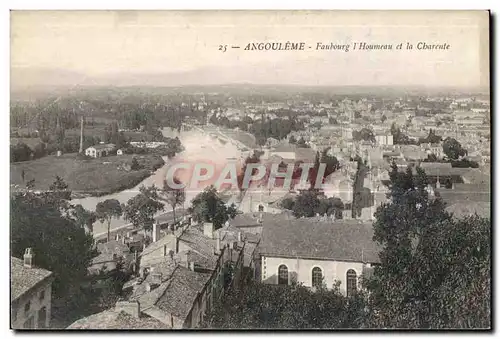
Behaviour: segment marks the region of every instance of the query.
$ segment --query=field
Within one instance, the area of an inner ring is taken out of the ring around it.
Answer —
[[[151,174],[151,172],[161,167],[164,163],[163,159],[156,155],[132,155],[112,156],[88,160],[77,159],[76,154],[66,154],[60,157],[48,156],[36,160],[14,163],[10,164],[10,183],[16,185],[23,186],[30,180],[35,179],[35,189],[46,190],[54,181],[56,175],[60,176],[77,196],[86,195],[98,196],[112,193],[134,187]],[[144,168],[137,171],[131,171],[126,165],[130,164],[134,156]],[[24,170],[24,182],[22,176]]]

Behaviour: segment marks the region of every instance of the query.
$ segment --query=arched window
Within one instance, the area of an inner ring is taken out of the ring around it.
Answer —
[[[280,265],[278,269],[278,284],[283,285],[288,285],[288,269],[286,265]]]
[[[346,285],[347,295],[348,297],[354,295],[357,290],[357,277],[356,273],[353,269],[349,269],[346,274]]]
[[[312,286],[315,287],[321,287],[321,286],[323,279],[322,269],[318,267],[314,267],[312,271]]]

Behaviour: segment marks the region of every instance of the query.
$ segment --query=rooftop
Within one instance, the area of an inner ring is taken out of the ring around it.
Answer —
[[[110,149],[112,149],[116,147],[114,144],[98,144],[96,145],[91,146],[88,148],[93,148],[97,150]]]
[[[69,326],[67,329],[125,329],[129,330],[154,329],[167,329],[168,327],[160,321],[150,317],[146,317],[136,318],[122,311],[118,312],[113,309],[111,309],[78,320]]]
[[[378,252],[381,250],[373,240],[373,227],[371,223],[362,223],[357,220],[333,221],[323,221],[317,218],[304,218],[298,219],[282,214],[264,221],[261,250],[261,254],[270,256],[274,255],[278,256],[329,259],[345,261],[374,262],[379,262]]]
[[[453,214],[456,217],[461,218],[469,216],[477,215],[481,217],[487,218],[491,218],[491,208],[489,202],[458,202],[454,204],[447,207],[446,211]]]
[[[48,278],[52,275],[52,272],[41,268],[35,267],[29,268],[24,266],[23,260],[11,256],[11,271],[10,275],[11,285],[11,302],[19,298],[39,283]]]

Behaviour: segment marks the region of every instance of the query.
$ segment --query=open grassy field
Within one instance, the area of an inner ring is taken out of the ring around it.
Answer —
[[[36,189],[45,190],[54,182],[56,175],[60,176],[68,185],[75,195],[86,195],[99,196],[108,194],[134,187],[151,174],[151,172],[161,167],[165,163],[159,155],[132,155],[112,156],[88,160],[77,159],[76,154],[66,154],[60,157],[48,156],[35,160],[10,164],[10,183],[23,186],[30,180],[34,179]],[[136,171],[127,170],[126,164],[130,165],[133,157],[137,158],[139,164],[143,165],[143,169]],[[24,182],[21,174],[24,169]]]

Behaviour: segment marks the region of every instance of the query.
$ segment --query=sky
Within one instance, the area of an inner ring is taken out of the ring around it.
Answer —
[[[488,11],[416,11],[412,12],[352,11],[211,11],[11,11],[11,69],[28,71],[20,74],[12,71],[11,81],[30,81],[29,71],[40,69],[68,72],[63,81],[71,81],[72,72],[90,79],[117,77],[134,74],[144,79],[153,74],[157,75],[175,73],[179,75],[171,82],[182,82],[182,74],[190,73],[189,81],[195,83],[197,74],[204,78],[203,83],[236,83],[359,86],[383,85],[466,86],[489,86]],[[414,50],[370,51],[338,51],[315,50],[317,42],[325,44],[348,44],[363,42],[370,44],[413,44]],[[304,51],[244,51],[244,45],[253,42],[288,42],[303,42],[312,48]],[[417,42],[449,44],[450,50],[428,51],[416,51]],[[230,49],[224,53],[219,50],[219,45],[239,45],[241,49]],[[73,81],[83,81],[75,75]]]

